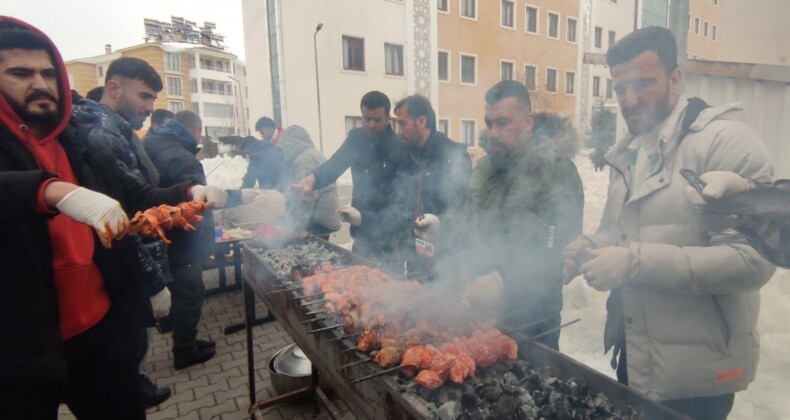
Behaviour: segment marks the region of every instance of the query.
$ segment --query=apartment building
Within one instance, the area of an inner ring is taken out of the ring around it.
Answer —
[[[92,88],[104,85],[106,71],[112,61],[121,57],[133,57],[145,60],[154,68],[163,80],[164,88],[155,101],[155,108],[177,112],[190,109],[200,115],[204,125],[204,135],[213,138],[235,134],[246,135],[251,131],[246,103],[246,73],[244,64],[235,55],[212,43],[202,44],[199,35],[196,39],[183,35],[190,33],[183,30],[184,24],[188,27],[195,24],[174,16],[173,25],[146,19],[147,42],[113,51],[109,45],[105,45],[105,53],[98,56],[71,60],[66,63],[69,80],[73,89],[84,95]],[[158,32],[152,29],[152,21],[163,25],[164,29]]]
[[[688,43],[687,49],[688,53],[688,58],[706,60],[720,60],[719,53],[721,43],[719,39],[720,30],[722,22],[721,17],[721,13],[723,8],[721,4],[722,0],[689,0],[689,20]],[[737,3],[731,1],[728,3]]]
[[[580,75],[578,47],[582,37],[579,0],[438,0],[434,3],[437,9],[438,49],[435,53],[437,57],[438,99],[438,128],[451,138],[471,146],[477,145],[479,135],[484,126],[484,95],[489,88],[500,80],[513,79],[525,83],[531,92],[535,110],[549,110],[573,118],[577,115],[576,103]]]

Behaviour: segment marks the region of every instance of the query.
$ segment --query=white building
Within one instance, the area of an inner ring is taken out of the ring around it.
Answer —
[[[317,2],[312,0],[242,0],[249,90],[249,108],[252,125],[261,116],[271,117],[284,126],[295,124],[305,127],[320,150],[322,141],[324,154],[329,157],[342,143],[349,129],[361,125],[360,100],[367,91],[378,90],[388,95],[392,103],[415,92],[426,94],[436,104],[436,75],[430,69],[435,67],[434,53],[436,42],[436,11],[429,0],[338,0]],[[316,54],[320,89],[322,137],[319,133],[318,102],[316,80]]]

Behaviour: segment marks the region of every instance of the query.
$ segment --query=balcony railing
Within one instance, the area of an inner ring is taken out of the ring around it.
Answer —
[[[215,66],[210,64],[208,64],[200,63],[200,68],[204,70],[208,70],[221,72],[230,73],[230,67]]]
[[[222,90],[218,89],[214,89],[202,88],[202,93],[219,95],[226,96],[233,96],[233,93],[230,91]]]

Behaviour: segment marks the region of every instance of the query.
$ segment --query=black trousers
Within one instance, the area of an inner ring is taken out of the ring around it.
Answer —
[[[660,401],[661,403],[679,412],[688,416],[694,420],[725,420],[728,416],[733,406],[734,400],[734,394],[730,393],[712,397],[698,397],[692,398]],[[620,352],[620,356],[616,372],[618,381],[628,386],[627,363],[627,357],[625,349]],[[666,417],[660,413],[649,410],[645,413],[645,418],[650,420],[655,419],[662,419]]]
[[[173,352],[188,351],[194,345],[197,334],[197,328],[201,315],[202,308],[205,297],[205,288],[202,277],[202,266],[198,263],[179,266],[171,266],[171,273],[174,281],[168,285],[171,293],[171,307],[170,316],[173,334]]]

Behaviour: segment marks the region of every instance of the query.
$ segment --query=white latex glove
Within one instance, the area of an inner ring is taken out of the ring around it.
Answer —
[[[362,219],[361,213],[355,208],[349,205],[345,205],[337,209],[337,210],[342,220],[349,223],[353,226],[360,226]]]
[[[198,185],[193,185],[191,189],[192,199],[206,201],[209,208],[223,208],[227,200],[227,193],[221,188],[209,185],[210,186]]]
[[[167,287],[165,287],[159,292],[150,298],[153,314],[156,319],[166,317],[170,313],[171,305],[171,294]]]
[[[611,246],[597,249],[588,249],[585,251],[589,260],[580,267],[579,270],[587,282],[589,286],[599,291],[608,291],[623,285],[628,281],[630,269],[630,249],[625,247],[620,247]]]
[[[417,220],[416,224],[419,229],[425,231],[430,231],[437,230],[440,226],[440,221],[439,217],[433,214],[427,213],[422,218]]]
[[[583,238],[575,240],[570,243],[563,249],[562,254],[564,261],[563,269],[564,281],[563,280],[564,285],[570,284],[575,278],[581,274],[579,270],[580,266],[587,260],[587,249],[593,248],[593,244],[588,240]]]
[[[504,293],[504,284],[499,272],[495,271],[476,278],[466,289],[462,297],[462,305],[467,306],[473,306],[476,304],[490,304],[498,302],[502,297]]]
[[[712,171],[701,174],[699,178],[707,184],[703,191],[703,195],[705,199],[719,199],[725,196],[749,190],[751,186],[748,180],[733,172],[725,171]]]
[[[249,204],[253,202],[260,194],[263,190],[251,188],[247,188],[245,189],[241,189],[241,198],[242,204]]]
[[[97,233],[103,245],[107,248],[111,248],[111,240],[123,238],[129,225],[129,220],[119,202],[105,195],[79,186],[62,198],[55,206],[60,212],[73,219],[93,227]]]

